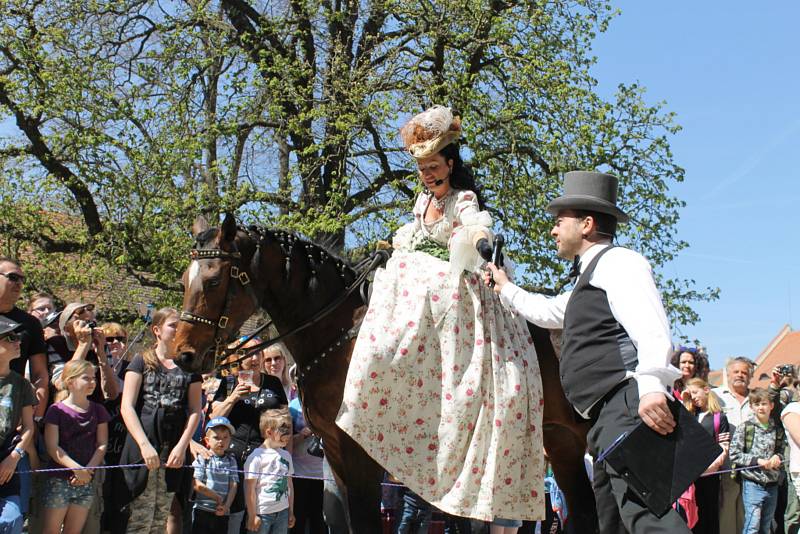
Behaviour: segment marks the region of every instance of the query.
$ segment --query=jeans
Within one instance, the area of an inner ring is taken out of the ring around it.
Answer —
[[[777,502],[777,493],[778,489],[777,485],[765,486],[749,480],[744,479],[742,484],[745,522],[743,527],[742,534],[769,534],[772,519],[774,515]]]
[[[427,534],[432,514],[431,506],[415,493],[410,490],[406,489],[403,498],[403,513],[397,527],[397,534]]]
[[[289,512],[288,508],[278,512],[267,514],[259,514],[259,518],[261,519],[261,526],[257,533],[258,534],[288,534],[288,526]]]
[[[23,517],[21,512],[19,495],[11,495],[0,499],[0,534],[21,534],[23,525]]]

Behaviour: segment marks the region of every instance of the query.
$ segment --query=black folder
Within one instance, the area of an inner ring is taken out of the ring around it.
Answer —
[[[630,490],[640,498],[651,512],[659,518],[665,515],[675,501],[708,467],[723,451],[714,438],[698,423],[693,415],[677,400],[669,400],[669,407],[677,423],[674,432],[664,436],[651,429],[643,422],[632,430],[623,434],[598,456],[598,461],[604,461],[626,481]]]

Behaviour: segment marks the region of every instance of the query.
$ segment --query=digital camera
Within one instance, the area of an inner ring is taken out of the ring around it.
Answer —
[[[778,371],[781,375],[786,376],[793,376],[795,371],[794,369],[794,365],[792,364],[785,364],[778,367]]]

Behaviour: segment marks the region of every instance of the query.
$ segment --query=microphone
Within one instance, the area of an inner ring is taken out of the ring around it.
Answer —
[[[434,182],[435,185],[438,186],[442,185],[444,182],[444,180],[440,179]]]

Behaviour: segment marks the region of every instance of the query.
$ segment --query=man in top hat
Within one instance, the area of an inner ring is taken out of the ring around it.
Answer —
[[[681,374],[669,363],[671,340],[669,324],[647,259],[632,250],[611,245],[618,223],[627,222],[628,216],[616,206],[617,177],[595,172],[574,171],[566,174],[563,195],[550,203],[547,210],[557,218],[551,234],[555,238],[558,256],[574,261],[572,274],[578,277],[573,289],[555,297],[529,293],[511,283],[502,271],[488,264],[502,303],[540,327],[563,330],[560,370],[562,385],[567,398],[580,416],[590,421],[591,429],[587,437],[589,452],[595,458],[619,436],[643,422],[663,436],[673,431],[675,423],[667,404],[667,389]],[[687,525],[673,509],[660,519],[650,513],[641,500],[628,491],[624,480],[601,462],[595,462],[593,484],[596,497],[601,533],[663,533],[689,532]]]

